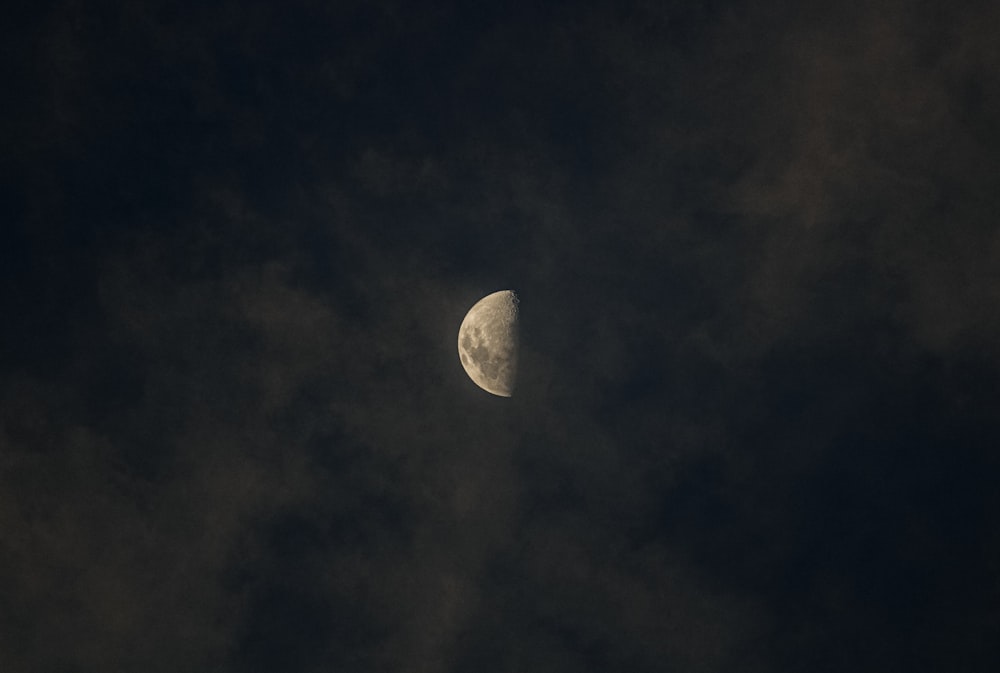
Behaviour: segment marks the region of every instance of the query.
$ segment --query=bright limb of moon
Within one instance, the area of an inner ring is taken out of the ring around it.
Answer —
[[[517,372],[518,348],[518,299],[514,291],[504,290],[489,294],[473,305],[464,318],[458,333],[458,351],[463,367],[473,382],[486,391],[499,396],[510,397],[513,391]]]

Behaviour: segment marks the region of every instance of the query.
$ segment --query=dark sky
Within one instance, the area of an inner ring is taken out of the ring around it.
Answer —
[[[5,673],[146,672],[560,672],[993,671],[1000,662],[1000,16],[995,2],[651,2],[497,3],[321,2],[66,2],[5,10],[2,56],[7,77],[0,117],[0,670]],[[456,353],[457,326],[476,299],[508,287],[521,295],[521,375],[513,398],[491,397],[467,379]]]

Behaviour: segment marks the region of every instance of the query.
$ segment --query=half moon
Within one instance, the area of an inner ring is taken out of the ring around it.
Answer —
[[[519,340],[518,335],[518,298],[513,291],[505,290],[493,293],[479,300],[467,313],[461,325],[458,335],[458,351],[463,367],[470,378],[481,388],[495,395],[508,397],[512,395],[516,378]]]

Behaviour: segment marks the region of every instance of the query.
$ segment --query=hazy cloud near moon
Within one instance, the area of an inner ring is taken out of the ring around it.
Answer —
[[[777,47],[790,76],[772,106],[757,108],[781,134],[773,137],[773,152],[735,184],[733,208],[768,221],[764,252],[751,286],[768,322],[787,320],[790,312],[808,316],[809,290],[841,274],[878,274],[862,281],[884,293],[861,300],[893,307],[892,319],[905,322],[921,345],[936,350],[965,344],[992,349],[970,333],[995,333],[999,325],[980,309],[996,302],[997,279],[993,263],[1000,251],[994,229],[970,213],[987,211],[997,197],[988,184],[997,167],[998,137],[985,124],[988,107],[960,106],[956,94],[964,87],[988,87],[979,94],[996,101],[998,87],[979,75],[995,67],[999,53],[986,29],[981,14],[970,11],[930,20],[919,7],[888,5],[852,12],[853,29],[834,33],[813,25],[787,34]]]
[[[988,389],[998,380],[997,149],[996,10],[970,5],[923,10],[908,3],[791,10],[756,4],[718,12],[641,4],[558,10],[456,32],[447,12],[408,17],[388,3],[368,17],[377,30],[331,36],[310,26],[344,25],[336,8],[197,10],[182,19],[143,7],[112,15],[134,29],[118,36],[95,16],[67,2],[20,39],[45,65],[31,75],[47,114],[35,115],[31,96],[11,102],[12,138],[23,137],[24,174],[15,185],[31,266],[0,258],[11,324],[0,387],[0,670],[292,671],[735,670],[884,669],[922,653],[942,671],[961,657],[988,659],[996,625],[984,617],[995,593],[992,476],[997,461],[981,446],[997,434]],[[518,394],[502,407],[467,391],[453,341],[464,312],[486,291],[510,285],[524,297]]]

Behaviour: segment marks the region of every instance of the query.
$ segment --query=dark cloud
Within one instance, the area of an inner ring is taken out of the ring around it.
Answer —
[[[166,6],[155,2],[91,8],[69,2],[17,16],[4,42],[19,93],[3,113],[4,199],[12,209],[0,254],[4,324],[0,353],[0,670],[202,670],[223,671],[986,670],[997,661],[996,410],[1000,380],[996,217],[998,13],[986,4],[849,3],[832,8],[637,2],[475,10],[446,3],[417,11],[392,2]],[[483,295],[510,287],[522,298],[519,390],[508,400],[482,394],[463,373],[454,346],[462,316]]]

